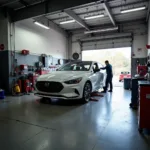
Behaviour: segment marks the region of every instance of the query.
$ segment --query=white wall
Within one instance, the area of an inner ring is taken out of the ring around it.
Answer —
[[[52,55],[53,57],[67,59],[68,57],[68,44],[67,37],[63,34],[55,30],[51,29],[47,30],[35,25],[32,19],[29,19],[27,20],[15,23],[15,49],[19,51],[23,50],[24,49],[30,50],[31,53],[42,54]]]
[[[134,36],[133,45],[133,54],[136,55],[131,57],[135,58],[146,58],[148,53],[146,48],[147,40],[147,35],[136,35],[138,36]]]

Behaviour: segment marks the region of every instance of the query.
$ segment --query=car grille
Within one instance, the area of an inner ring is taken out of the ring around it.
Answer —
[[[57,82],[50,82],[44,81],[40,81],[36,83],[36,87],[39,91],[44,92],[54,93],[58,93],[62,91],[63,87],[63,85],[61,83]]]

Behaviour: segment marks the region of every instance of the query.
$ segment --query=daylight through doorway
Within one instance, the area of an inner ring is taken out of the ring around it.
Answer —
[[[123,72],[131,72],[131,47],[127,47],[125,48],[117,48],[101,50],[88,50],[82,51],[82,60],[85,61],[96,61],[104,65],[105,60],[109,60],[110,64],[112,64],[113,68],[113,73],[114,75],[113,80],[114,86],[118,87],[123,86],[123,82],[119,82],[119,77],[122,71]]]

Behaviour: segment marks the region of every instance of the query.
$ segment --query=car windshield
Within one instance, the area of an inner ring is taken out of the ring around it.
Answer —
[[[73,62],[69,63],[65,65],[58,69],[58,71],[89,71],[91,66],[92,62]]]

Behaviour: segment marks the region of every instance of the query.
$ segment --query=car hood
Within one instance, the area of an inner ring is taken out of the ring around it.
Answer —
[[[44,75],[41,75],[38,79],[38,81],[65,81],[73,79],[80,77],[84,77],[88,75],[90,73],[87,71],[55,71],[48,74]]]

